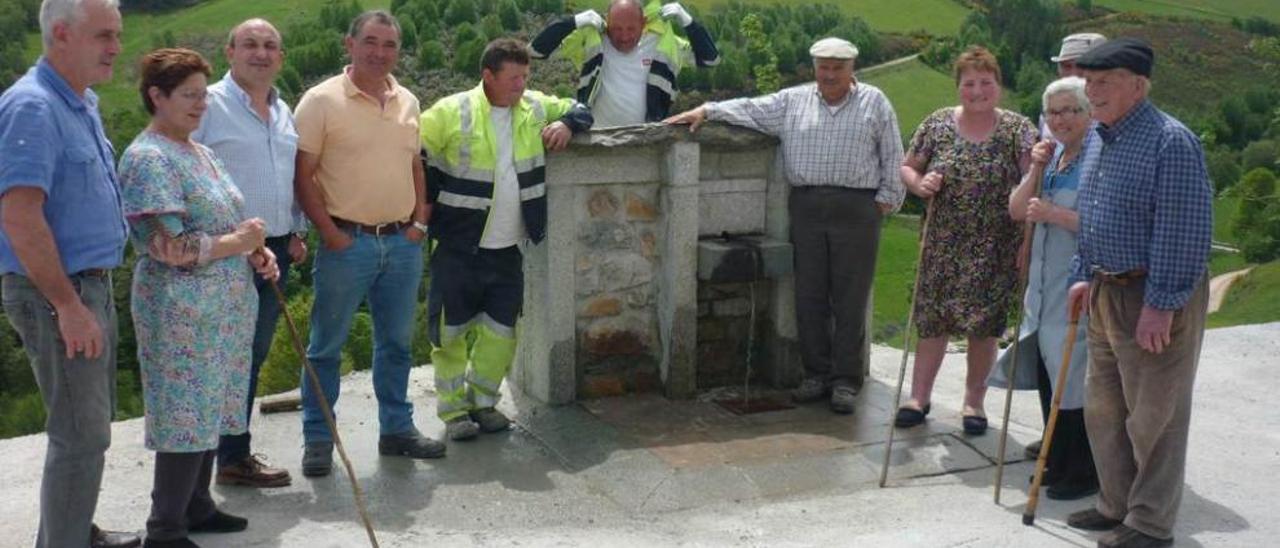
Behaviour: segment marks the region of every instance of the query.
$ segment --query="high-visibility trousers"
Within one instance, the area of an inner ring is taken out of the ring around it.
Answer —
[[[478,249],[474,254],[438,245],[430,258],[430,277],[428,301],[428,328],[432,349],[439,417],[446,422],[475,410],[494,407],[499,400],[501,383],[509,371],[516,351],[516,323],[522,307],[523,285],[522,255],[516,246],[500,249]]]

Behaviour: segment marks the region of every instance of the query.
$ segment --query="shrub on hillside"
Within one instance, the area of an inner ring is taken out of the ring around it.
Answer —
[[[435,69],[446,68],[446,55],[444,47],[439,41],[433,39],[424,41],[421,45],[418,51],[418,66],[423,70],[431,70]]]
[[[485,41],[481,37],[476,37],[456,47],[452,66],[452,70],[457,73],[467,75],[473,77],[479,77],[480,73],[480,63],[485,45]]]
[[[451,0],[443,13],[443,18],[445,23],[451,26],[458,25],[462,23],[474,23],[478,19],[475,7],[472,0]]]
[[[1239,200],[1238,208],[1232,224],[1232,231],[1240,243],[1242,251],[1246,259],[1252,262],[1265,262],[1273,259],[1280,255],[1280,198],[1276,194],[1277,179],[1273,172],[1266,168],[1256,168],[1245,175],[1235,190]]]
[[[1242,171],[1236,158],[1236,154],[1227,147],[1215,147],[1211,149],[1206,145],[1206,163],[1208,174],[1214,186],[1215,193],[1220,193],[1236,184],[1241,177]]]
[[[1243,171],[1247,173],[1258,168],[1266,168],[1270,170],[1276,169],[1277,159],[1280,158],[1280,144],[1272,140],[1258,140],[1250,143],[1246,146],[1241,155],[1241,160]]]

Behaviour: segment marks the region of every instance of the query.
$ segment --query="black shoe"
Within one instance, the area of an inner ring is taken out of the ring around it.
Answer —
[[[1121,524],[1108,533],[1099,538],[1097,546],[1101,548],[1155,548],[1173,545],[1173,538],[1160,538],[1151,536]]]
[[[194,524],[188,527],[188,531],[194,533],[227,533],[243,531],[248,527],[248,519],[228,514],[216,509],[214,514],[200,523]]]
[[[137,547],[142,543],[142,539],[137,534],[124,532],[106,531],[101,529],[95,525],[91,525],[90,538],[90,544],[91,548],[133,548]]]
[[[900,407],[897,412],[894,423],[895,427],[902,428],[907,428],[917,426],[924,423],[926,417],[929,413],[931,408],[931,404],[926,404],[921,411],[910,407]]]
[[[1058,500],[1077,500],[1094,494],[1099,491],[1099,487],[1096,482],[1083,484],[1072,484],[1060,482],[1049,485],[1046,491],[1046,495],[1049,499]]]
[[[469,413],[471,420],[477,424],[481,432],[488,433],[494,433],[508,430],[511,426],[511,420],[493,407],[475,410]]]
[[[303,475],[307,477],[318,477],[327,476],[332,472],[333,454],[333,442],[312,442],[305,444],[301,466]]]
[[[833,387],[830,402],[830,408],[834,413],[847,415],[854,413],[856,401],[857,389],[850,385],[844,384],[838,384]]]
[[[1024,456],[1028,459],[1033,461],[1037,460],[1043,443],[1043,439],[1038,439],[1025,447],[1024,452]]]
[[[1095,531],[1107,531],[1113,529],[1122,524],[1122,520],[1110,518],[1102,514],[1093,508],[1075,512],[1068,516],[1067,523],[1070,527],[1086,530]]]
[[[793,402],[798,403],[808,403],[817,401],[831,394],[832,386],[827,380],[815,377],[809,377],[804,379],[799,386],[791,390],[790,394]]]
[[[969,415],[962,418],[963,431],[967,435],[973,436],[982,435],[986,433],[988,426],[988,421],[986,417],[974,415]]]
[[[446,445],[442,442],[426,437],[415,429],[401,434],[379,436],[378,450],[381,455],[388,456],[405,456],[418,459],[435,458],[445,457]]]
[[[199,546],[188,538],[184,537],[183,538],[170,540],[154,540],[149,538],[142,544],[142,548],[199,548]]]

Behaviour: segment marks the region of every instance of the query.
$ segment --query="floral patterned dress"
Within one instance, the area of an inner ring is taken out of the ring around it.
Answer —
[[[915,323],[921,337],[954,336],[993,337],[1003,334],[1017,285],[1016,254],[1021,242],[1022,226],[1011,219],[1008,210],[1008,197],[1021,178],[1019,159],[1029,152],[1036,139],[1036,128],[1028,119],[1018,114],[998,109],[996,126],[990,137],[977,144],[960,136],[955,118],[956,108],[948,107],[936,111],[923,121],[910,142],[909,154],[927,160],[927,171],[937,171],[943,175],[943,185],[936,195],[920,268],[919,297],[915,305]]]
[[[131,307],[136,333],[145,408],[146,448],[164,452],[196,452],[217,449],[220,435],[245,433],[251,350],[257,303],[250,265],[240,254],[190,267],[173,267],[144,252],[156,230],[164,230],[172,236],[201,233],[212,236],[233,231],[242,219],[243,197],[209,149],[196,143],[192,149],[149,130],[140,134],[123,154],[119,169],[126,218],[130,221],[133,244],[140,256],[134,270]]]

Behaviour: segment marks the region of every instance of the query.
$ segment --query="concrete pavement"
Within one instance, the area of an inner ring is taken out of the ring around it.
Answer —
[[[738,417],[707,401],[670,402],[653,395],[606,399],[553,408],[534,405],[516,394],[500,406],[516,418],[518,428],[469,443],[450,443],[448,458],[431,462],[386,458],[376,455],[376,408],[367,374],[348,376],[338,410],[341,432],[363,486],[382,546],[760,546],[863,545],[890,546],[1092,546],[1097,536],[1067,529],[1064,516],[1090,502],[1057,502],[1042,497],[1035,527],[1021,526],[1020,518],[1033,463],[1021,461],[1022,446],[1039,436],[1041,418],[1032,392],[1016,393],[1001,507],[992,503],[992,483],[1003,391],[990,391],[986,405],[994,428],[984,437],[967,437],[959,432],[963,355],[949,355],[938,383],[928,425],[898,433],[888,489],[876,486],[901,352],[876,347],[871,378],[854,417],[835,417],[822,404]],[[1272,546],[1280,544],[1280,506],[1273,495],[1280,487],[1280,412],[1269,396],[1280,392],[1280,323],[1209,331],[1197,383],[1186,489],[1176,533],[1178,546]],[[315,481],[300,476],[300,415],[290,413],[254,417],[254,448],[295,474],[292,487],[268,490],[214,487],[224,510],[251,518],[250,529],[240,534],[193,536],[203,547],[367,547],[342,471]],[[117,422],[96,521],[109,529],[141,529],[148,511],[153,456],[142,448],[142,420]],[[45,438],[39,435],[1,441],[0,546],[28,546],[38,516],[37,495]],[[417,405],[417,422],[428,435],[441,436],[444,428],[435,417],[429,366],[415,369],[410,390]]]

